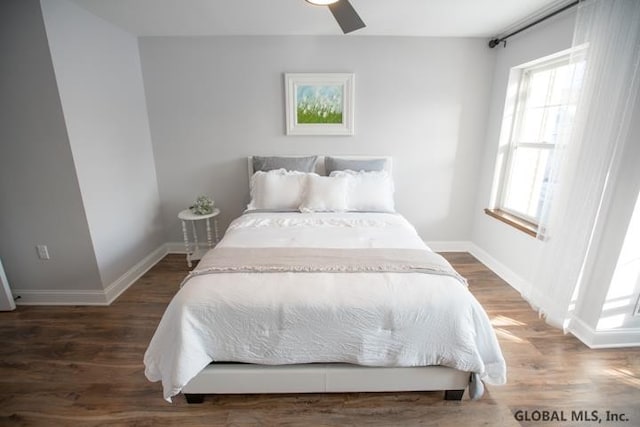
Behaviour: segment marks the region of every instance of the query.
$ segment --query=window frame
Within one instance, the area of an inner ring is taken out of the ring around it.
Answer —
[[[504,130],[505,121],[510,114],[511,121],[508,126],[508,131],[505,135],[501,135],[503,153],[504,157],[494,183],[493,209],[485,209],[487,214],[530,234],[535,235],[540,219],[507,207],[505,204],[514,166],[517,150],[523,148],[531,148],[543,151],[550,150],[550,157],[558,144],[549,142],[537,142],[517,141],[516,137],[523,125],[526,111],[526,103],[532,92],[528,90],[535,73],[558,68],[564,65],[569,65],[573,62],[576,54],[581,55],[582,48],[577,51],[568,49],[512,68],[509,80],[509,86],[514,85],[515,99],[511,105],[505,105],[502,124]],[[545,104],[544,108],[554,105],[552,104]],[[509,89],[507,89],[507,97],[509,97]],[[561,106],[568,104],[557,104]]]

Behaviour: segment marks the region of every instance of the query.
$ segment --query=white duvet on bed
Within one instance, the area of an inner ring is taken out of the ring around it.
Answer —
[[[323,362],[341,362],[372,366],[413,366],[442,365],[479,374],[481,379],[492,384],[503,384],[506,379],[505,363],[493,330],[485,312],[464,284],[452,277],[417,273],[222,273],[192,277],[186,282],[168,306],[145,354],[145,374],[150,381],[162,381],[165,400],[176,394],[211,361],[233,361],[262,364],[285,364]],[[412,227],[401,215],[373,213],[250,213],[238,218],[231,224],[219,246],[234,247],[265,247],[394,248],[428,249]]]

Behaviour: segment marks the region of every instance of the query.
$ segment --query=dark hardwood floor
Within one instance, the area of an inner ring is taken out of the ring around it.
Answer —
[[[640,349],[590,350],[575,338],[550,327],[505,283],[469,254],[444,254],[459,272],[469,279],[470,288],[489,314],[498,335],[508,366],[508,385],[489,386],[482,400],[444,401],[437,392],[282,395],[231,395],[206,398],[202,405],[187,405],[183,396],[176,396],[172,405],[163,400],[160,383],[149,383],[144,376],[142,360],[145,349],[166,306],[187,270],[183,256],[169,255],[140,279],[109,307],[52,307],[20,306],[15,312],[0,312],[0,426],[51,425],[92,426],[96,425],[183,426],[209,425],[252,426],[288,425],[331,426],[367,425],[395,426],[426,425],[506,426],[513,425],[597,425],[596,414],[607,425],[640,426]],[[624,421],[611,423],[606,420],[607,412],[620,416]],[[544,419],[544,410],[550,422],[538,422],[536,418]]]

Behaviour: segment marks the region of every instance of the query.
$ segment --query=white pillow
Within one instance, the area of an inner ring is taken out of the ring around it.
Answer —
[[[307,181],[303,201],[299,208],[301,212],[342,212],[347,210],[347,201],[346,203],[348,177],[328,177],[309,174]]]
[[[357,172],[347,170],[345,171],[335,171],[330,174],[331,177],[347,177],[349,181],[347,193],[347,210],[354,211],[394,212],[394,201],[393,197],[394,189],[393,179],[387,171],[375,171],[367,172],[363,171]]]
[[[270,210],[289,210],[294,211],[298,209],[302,201],[306,180],[309,174],[295,171],[287,171],[284,169],[279,169],[266,172],[258,171],[252,176],[250,185],[251,201],[247,207],[248,210],[255,210],[259,209]]]

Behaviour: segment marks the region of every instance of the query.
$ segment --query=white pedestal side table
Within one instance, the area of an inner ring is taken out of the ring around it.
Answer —
[[[213,243],[211,230],[210,219],[213,217],[215,242],[217,244],[219,240],[218,233],[217,216],[220,212],[219,208],[214,208],[211,214],[198,215],[194,213],[189,209],[185,209],[178,214],[178,217],[181,221],[186,254],[187,264],[190,269],[192,266],[192,261],[201,259],[205,252],[199,245],[196,227],[196,221],[204,220],[206,224],[208,249],[213,248]],[[189,239],[186,221],[191,222],[191,226],[194,242],[192,250]]]

